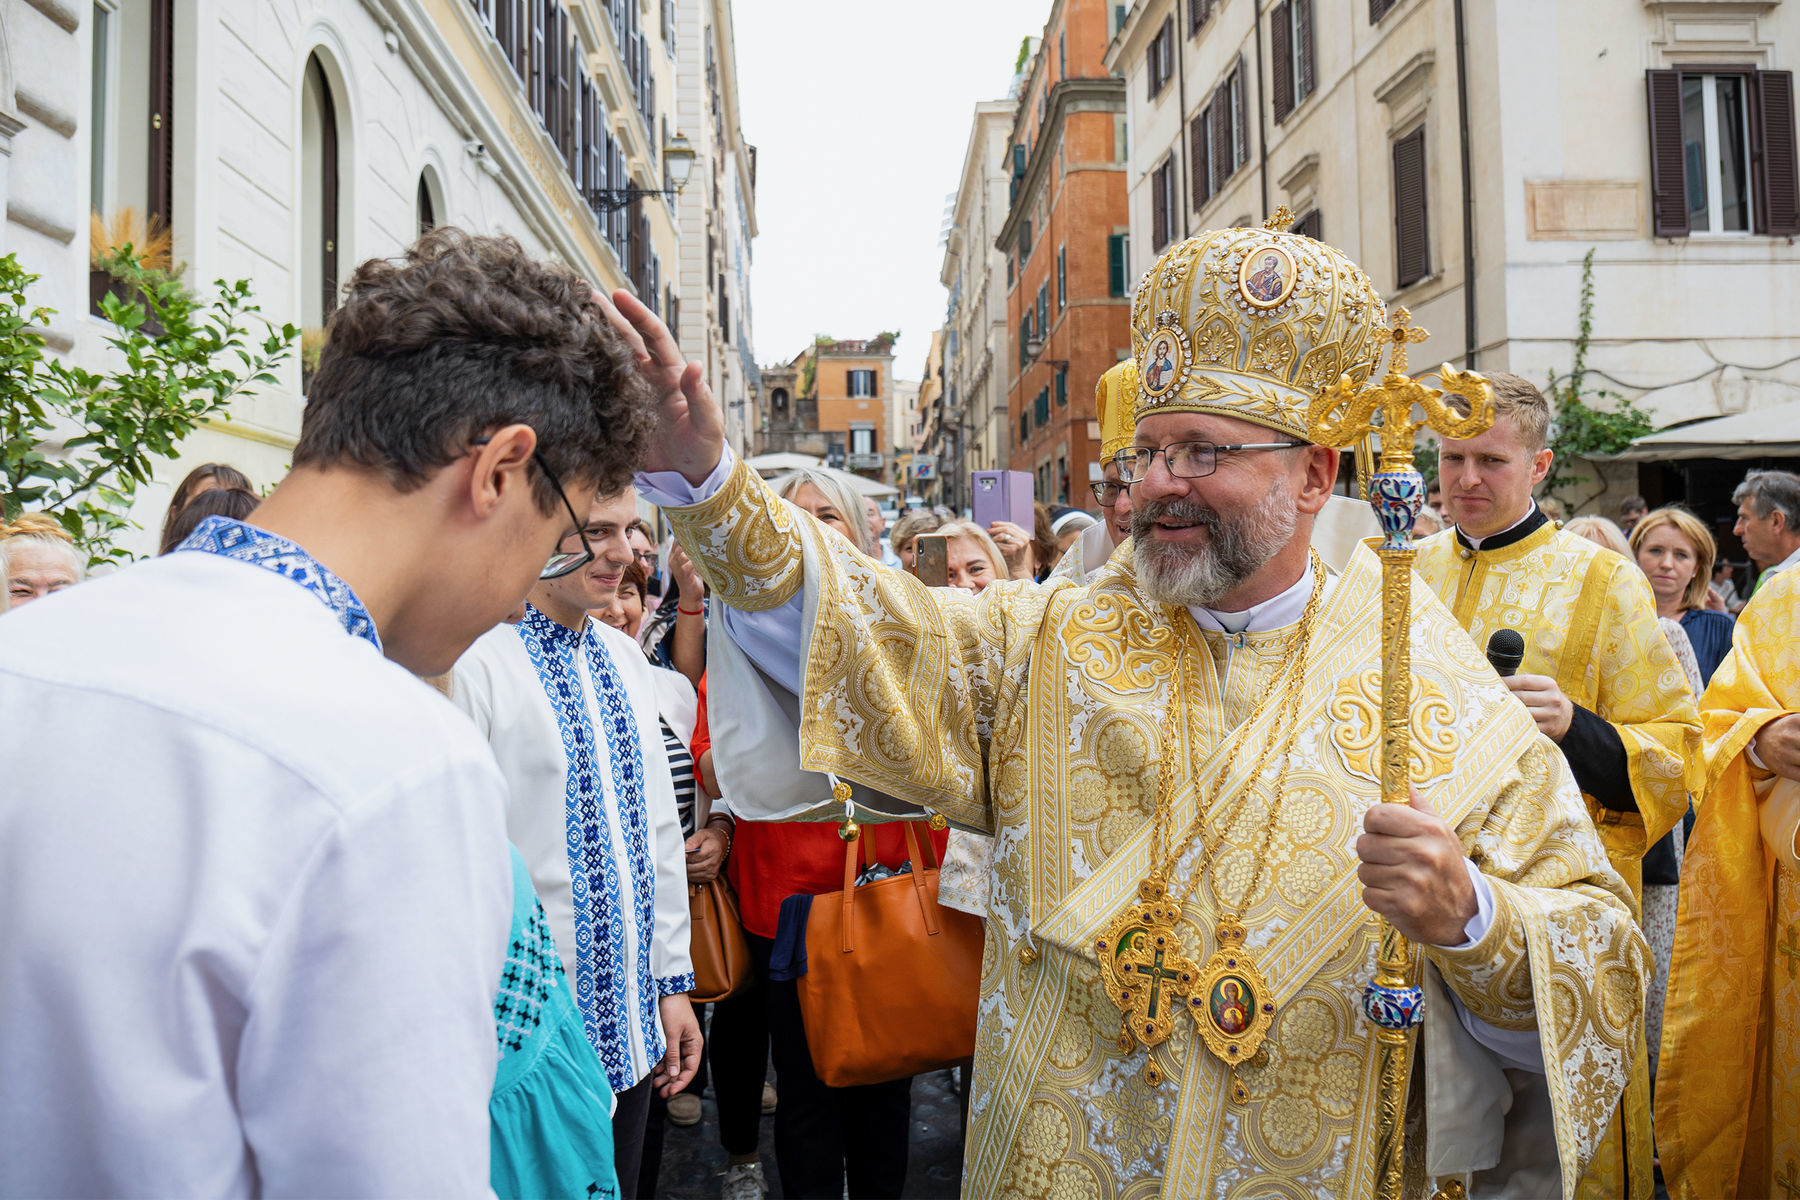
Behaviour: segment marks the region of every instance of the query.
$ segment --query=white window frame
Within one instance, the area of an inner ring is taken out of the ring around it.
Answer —
[[[1742,143],[1745,149],[1744,174],[1744,204],[1748,219],[1745,230],[1728,230],[1723,228],[1722,179],[1718,140],[1719,126],[1717,88],[1718,74],[1707,73],[1698,76],[1702,84],[1702,122],[1706,140],[1702,151],[1708,200],[1708,228],[1692,227],[1689,236],[1736,238],[1753,236],[1756,226],[1752,178],[1751,147],[1749,119],[1751,75],[1736,75],[1744,89]]]
[[[90,150],[88,177],[90,191],[88,210],[110,215],[117,206],[119,196],[105,194],[105,188],[118,189],[118,130],[120,118],[119,93],[121,61],[121,26],[124,19],[116,0],[94,0],[90,8],[106,13],[105,44],[101,49],[105,73],[103,81],[88,80],[88,89],[91,100],[97,83],[104,87],[104,95],[97,98],[103,106],[100,110],[98,137],[91,130],[87,139]],[[102,194],[94,195],[93,184],[97,175],[103,182]],[[91,50],[87,60],[91,72],[95,56]]]

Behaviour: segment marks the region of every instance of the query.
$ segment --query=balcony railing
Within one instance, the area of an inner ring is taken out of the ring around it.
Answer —
[[[851,453],[846,457],[849,468],[853,470],[880,469],[884,463],[883,455],[876,453]]]

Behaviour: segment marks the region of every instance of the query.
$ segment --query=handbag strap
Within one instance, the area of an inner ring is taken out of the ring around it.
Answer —
[[[927,934],[933,936],[940,932],[935,904],[926,893],[925,869],[939,870],[938,858],[928,830],[921,845],[919,822],[902,822],[911,867],[911,878]],[[841,894],[840,949],[845,954],[853,952],[853,907],[859,854],[870,864],[879,862],[874,843],[873,825],[862,825],[860,836],[846,844],[843,888]]]

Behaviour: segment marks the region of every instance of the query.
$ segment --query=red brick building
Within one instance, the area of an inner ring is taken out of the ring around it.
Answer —
[[[1008,259],[1008,320],[1014,346],[1008,367],[1013,469],[1034,472],[1038,500],[1098,510],[1086,484],[1098,478],[1100,438],[1092,396],[1100,374],[1129,353],[1128,200],[1123,126],[1126,101],[1123,81],[1109,75],[1102,61],[1112,32],[1113,5],[1095,0],[1056,0],[1019,100],[1010,143],[1011,205],[997,243]]]

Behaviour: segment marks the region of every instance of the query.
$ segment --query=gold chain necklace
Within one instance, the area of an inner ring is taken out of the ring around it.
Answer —
[[[1181,760],[1182,741],[1176,737],[1177,721],[1188,722],[1186,646],[1177,653],[1176,676],[1162,728],[1162,759],[1152,840],[1153,870],[1138,884],[1137,897],[1112,921],[1095,945],[1111,999],[1123,1011],[1119,1050],[1129,1054],[1139,1042],[1152,1049],[1171,1036],[1176,1008],[1189,1010],[1208,1049],[1231,1069],[1232,1099],[1243,1103],[1248,1093],[1236,1076],[1235,1066],[1256,1056],[1273,1020],[1274,1006],[1266,981],[1243,946],[1247,931],[1241,919],[1259,886],[1279,819],[1299,720],[1299,701],[1313,631],[1326,580],[1325,568],[1313,554],[1313,588],[1298,628],[1283,650],[1291,663],[1285,675],[1271,679],[1242,727],[1253,727],[1279,693],[1283,705],[1246,778],[1246,789],[1221,820],[1210,820],[1247,737],[1235,741],[1179,846],[1167,853],[1175,794],[1175,764]],[[1178,925],[1184,909],[1236,827],[1277,743],[1281,746],[1281,765],[1255,856],[1252,877],[1229,916],[1215,888],[1216,934],[1220,947],[1199,967],[1184,955]],[[1210,823],[1217,833],[1203,842],[1201,856],[1180,898],[1170,898],[1168,882],[1172,872]],[[1143,1076],[1153,1086],[1161,1082],[1162,1072],[1150,1055]]]

